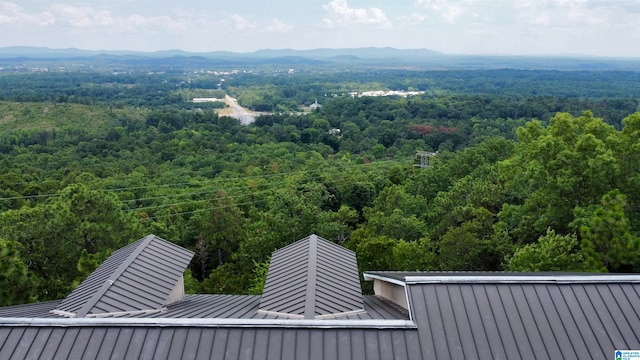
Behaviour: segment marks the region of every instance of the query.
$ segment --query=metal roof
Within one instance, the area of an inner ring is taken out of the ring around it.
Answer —
[[[633,282],[601,283],[446,283],[407,284],[415,327],[349,326],[347,321],[291,319],[262,323],[262,319],[209,319],[166,319],[149,318],[81,319],[50,318],[37,320],[26,318],[23,323],[0,319],[0,359],[40,358],[57,359],[75,358],[84,359],[104,358],[214,359],[388,359],[611,359],[615,349],[640,349],[640,284]]]
[[[260,296],[252,295],[231,295],[209,294],[199,294],[197,295],[186,295],[183,300],[167,306],[165,310],[160,312],[119,314],[111,316],[117,318],[158,318],[191,319],[215,318],[224,319],[288,319],[288,316],[280,316],[258,312]],[[365,312],[354,314],[348,314],[333,318],[339,320],[409,320],[408,315],[405,311],[376,296],[363,296]],[[48,312],[58,305],[60,301],[50,301],[48,302],[0,307],[0,318],[45,318],[58,317]]]
[[[389,280],[393,283],[405,281],[414,323],[418,328],[422,353],[426,358],[449,359],[599,359],[612,357],[615,349],[640,349],[640,276],[636,274],[513,273],[397,273],[374,272],[365,277]]]
[[[192,252],[154,235],[149,235],[115,252],[106,260],[66,298],[59,304],[53,312],[59,315],[74,317],[96,316],[101,314],[143,311],[156,311],[161,310],[182,278],[183,273],[193,256]]]
[[[412,320],[378,297],[369,296],[361,297],[364,313],[345,313],[330,319],[292,319],[290,315],[260,311],[260,296],[208,295],[188,295],[181,301],[168,305],[162,312],[117,314],[109,319],[54,317],[45,310],[59,304],[54,302],[0,308],[0,359],[98,359],[102,358],[129,359],[443,359],[611,359],[615,349],[640,350],[640,275],[544,273],[420,273],[376,272],[365,274],[368,278],[400,285],[407,298]],[[291,255],[307,255],[306,265],[310,263],[309,247],[324,247],[324,241],[316,237],[314,246],[310,240],[283,249]],[[293,274],[300,273],[300,264],[294,261]],[[322,260],[332,263],[328,256]]]
[[[201,359],[423,359],[416,329],[375,329],[243,328],[179,327],[141,327],[121,326],[87,327],[79,326],[66,327],[44,326],[37,327],[17,326],[13,327],[0,327],[0,359]]]
[[[19,318],[23,317],[30,318],[47,318],[51,317],[58,318],[58,316],[49,312],[60,304],[60,300],[50,301],[10,306],[0,307],[0,318]]]
[[[315,235],[311,235],[274,252],[272,256],[259,310],[263,312],[283,316],[308,319],[333,317],[364,312],[364,309],[355,253],[341,246],[335,244]]]

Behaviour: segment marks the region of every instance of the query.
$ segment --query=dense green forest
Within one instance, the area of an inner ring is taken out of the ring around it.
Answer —
[[[355,250],[361,270],[609,271],[640,272],[640,74],[633,72],[486,70],[425,71],[389,70],[302,72],[294,74],[266,69],[221,74],[183,69],[159,72],[95,70],[43,73],[0,71],[0,305],[63,298],[114,250],[151,233],[193,250],[196,254],[185,277],[189,292],[226,293],[260,293],[271,251],[313,233]],[[266,112],[249,125],[215,112],[220,103],[191,103],[193,96],[231,94],[245,107]],[[423,90],[418,96],[360,97],[348,94],[367,90]],[[416,151],[435,152],[428,168],[416,167]],[[316,100],[323,106],[312,111],[302,111]]]

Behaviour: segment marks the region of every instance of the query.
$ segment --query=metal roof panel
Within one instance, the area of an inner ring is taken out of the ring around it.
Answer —
[[[420,339],[421,352],[425,357],[443,359],[471,358],[490,359],[501,358],[564,359],[603,358],[620,348],[629,349],[640,345],[640,318],[632,304],[640,302],[640,284],[633,281],[629,283],[526,283],[430,283],[409,285],[409,296]]]
[[[193,256],[192,252],[153,235],[149,235],[115,252],[102,264],[76,289],[55,308],[57,310],[73,314],[77,317],[115,312],[139,311],[162,308],[172,291],[178,283],[183,273]]]
[[[357,311],[364,312],[364,308],[355,256],[353,252],[341,246],[332,243],[315,235],[309,236],[274,252],[272,256],[268,274],[260,304],[260,312],[286,314],[309,319],[321,316],[329,316],[333,314],[351,313]]]

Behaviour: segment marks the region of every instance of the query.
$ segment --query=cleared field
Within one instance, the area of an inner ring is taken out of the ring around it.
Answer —
[[[246,125],[254,122],[256,116],[261,115],[241,106],[237,103],[237,100],[227,95],[224,100],[228,107],[223,109],[217,109],[216,111],[219,116],[228,116],[240,120],[242,124]]]
[[[64,103],[64,104],[42,102],[36,103],[23,103],[4,101],[0,101],[0,131],[20,129],[24,130],[35,129],[59,129],[75,125],[79,120],[87,130],[105,130],[114,126],[114,122],[118,115],[122,115],[134,119],[143,121],[145,114],[145,110],[123,109],[111,109],[105,106],[94,106]]]

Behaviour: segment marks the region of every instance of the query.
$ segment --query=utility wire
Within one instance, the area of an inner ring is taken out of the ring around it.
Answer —
[[[377,165],[383,165],[397,163],[403,163],[398,160],[385,160],[364,164],[349,164],[342,166],[328,166],[327,168],[323,168],[311,170],[306,170],[274,174],[258,175],[245,176],[232,178],[216,178],[208,182],[210,183],[229,181],[238,181],[252,179],[264,179],[272,177],[292,175],[334,170]],[[129,187],[125,187],[110,189],[100,189],[95,191],[110,192],[114,192],[152,188],[181,186],[194,184],[190,182],[182,182],[180,183],[164,184]],[[1,201],[44,198],[61,196],[61,192],[56,193],[32,195],[8,197],[0,198]],[[132,199],[130,200],[125,200],[128,202],[140,200],[141,199]],[[203,185],[198,185],[200,186],[211,185],[206,183]]]
[[[213,207],[202,209],[198,209],[190,211],[170,214],[154,216],[146,219],[155,220],[161,218],[171,217],[175,216],[179,216],[189,214],[206,211],[228,208],[238,206],[250,205],[263,202],[267,201],[265,200],[258,200],[256,201],[249,202],[238,204],[232,204],[223,206]]]
[[[141,211],[151,209],[155,209],[166,208],[174,206],[186,205],[191,204],[211,201],[212,199],[205,199],[201,200],[192,200],[187,202],[183,202],[166,204],[151,206],[141,207],[129,209],[126,209],[123,211],[128,212]],[[273,189],[268,189],[251,193],[238,195],[230,195],[214,199],[215,200],[225,200],[242,198],[250,196],[254,196],[272,192],[275,189],[271,188]],[[330,182],[333,184],[339,184],[352,180],[347,178],[339,180]],[[218,189],[210,192],[215,192],[226,191],[230,189]],[[243,189],[247,187],[234,188],[237,189]]]
[[[160,218],[164,218],[178,216],[191,214],[206,211],[235,207],[247,205],[254,205],[258,203],[262,203],[267,201],[266,199],[264,200],[258,200],[237,204],[232,204],[221,206],[212,207],[201,209],[197,209],[189,211],[182,212],[155,216],[149,217],[146,219],[152,220],[156,220]],[[342,179],[346,181],[350,179]],[[239,197],[245,197],[244,196],[237,196]],[[220,199],[225,199],[224,197]],[[253,194],[249,194],[248,196]],[[229,197],[232,198],[234,197]]]
[[[334,169],[343,169],[359,167],[366,167],[374,165],[381,165],[397,163],[402,163],[402,161],[393,159],[394,160],[385,160],[361,164],[348,164],[333,166],[328,166],[321,168],[309,170],[301,170],[289,172],[283,172],[274,174],[254,175],[250,175],[231,178],[223,178],[221,177],[210,180],[209,182],[238,181],[256,178],[261,179],[307,173],[319,172]],[[122,191],[146,188],[160,187],[161,186],[167,187],[185,185],[193,185],[193,183],[188,183],[184,182],[182,183],[167,184],[155,186],[153,185],[137,187],[128,187],[100,190],[103,191]]]

